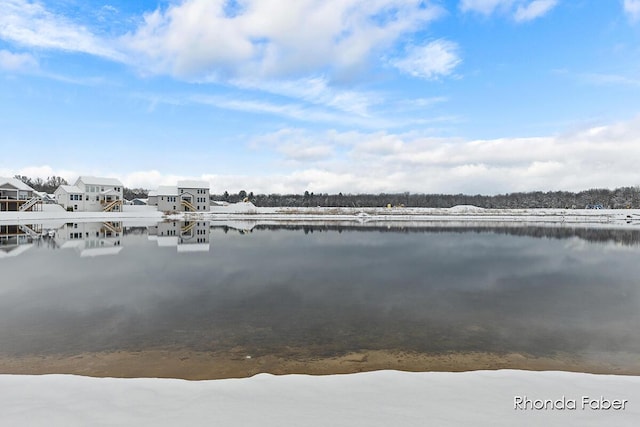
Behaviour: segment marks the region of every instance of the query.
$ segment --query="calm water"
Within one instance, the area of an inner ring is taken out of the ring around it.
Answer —
[[[249,232],[211,224],[175,222],[148,227],[129,227],[120,223],[70,224],[57,227],[50,237],[33,239],[17,226],[0,229],[0,353],[11,355],[42,354],[74,354],[82,352],[155,349],[226,350],[242,348],[256,355],[301,351],[324,357],[362,349],[408,350],[431,353],[467,351],[520,352],[536,355],[597,352],[640,354],[640,230],[609,231],[536,228],[470,228],[378,229],[301,226],[255,228]],[[32,226],[40,234],[47,227]]]

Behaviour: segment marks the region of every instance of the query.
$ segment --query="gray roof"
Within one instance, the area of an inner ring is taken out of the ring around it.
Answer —
[[[0,186],[2,186],[6,184],[8,184],[20,190],[27,191],[34,191],[33,188],[32,188],[23,182],[15,178],[4,178],[0,177]]]

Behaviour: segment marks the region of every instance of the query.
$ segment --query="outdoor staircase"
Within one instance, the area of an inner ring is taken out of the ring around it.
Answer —
[[[19,227],[22,232],[28,235],[33,239],[37,239],[41,238],[41,233],[38,232],[31,228],[31,226],[25,225],[20,225]]]
[[[195,227],[196,223],[197,222],[186,222],[184,226],[181,227],[181,234],[184,235],[190,233],[193,228]]]
[[[116,200],[109,202],[104,205],[103,210],[105,212],[111,212],[117,206],[121,207],[119,208],[121,209],[117,209],[121,211],[122,204],[122,200]]]
[[[32,210],[33,206],[37,204],[42,202],[42,199],[38,196],[34,196],[25,203],[23,204],[19,207],[19,211],[23,211]]]
[[[190,211],[194,212],[196,211],[196,207],[193,204],[186,200],[181,200],[181,205],[186,208],[185,211]]]
[[[104,222],[102,225],[102,226],[113,233],[118,233],[122,232],[122,228],[117,226],[110,222]]]

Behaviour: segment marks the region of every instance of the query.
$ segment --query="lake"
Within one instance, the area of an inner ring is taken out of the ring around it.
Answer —
[[[636,374],[640,373],[640,230],[632,227],[615,230],[603,229],[495,226],[467,227],[334,226],[327,224],[248,225],[243,231],[222,222],[175,222],[141,226],[115,222],[0,227],[0,372],[64,372],[120,376],[178,376],[192,378],[242,376],[264,371],[323,373],[389,368],[415,370],[449,370],[513,368],[577,370]]]

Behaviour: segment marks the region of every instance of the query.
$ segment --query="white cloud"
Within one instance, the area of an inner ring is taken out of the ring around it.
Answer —
[[[165,3],[143,17],[134,31],[118,37],[101,35],[98,29],[82,25],[75,19],[57,12],[54,6],[26,0],[5,0],[0,18],[0,38],[25,47],[86,53],[129,64],[143,74],[167,74],[190,82],[227,83],[241,89],[250,89],[286,97],[325,108],[330,112],[363,118],[372,118],[371,107],[384,103],[381,94],[345,88],[341,83],[352,82],[355,75],[363,72],[388,49],[395,49],[407,35],[421,30],[444,12],[442,7],[419,0],[300,0],[293,3],[287,0],[246,0],[232,13],[228,13],[229,0],[189,0]],[[451,42],[447,45],[435,44],[413,49],[403,65],[419,76],[430,78],[447,73],[455,60]],[[289,103],[274,109],[272,105],[248,105],[246,101],[237,101],[236,106],[256,110],[270,110],[277,114],[296,116],[300,108]],[[101,19],[119,12],[110,6],[102,6]],[[320,112],[318,116],[330,116]]]
[[[394,61],[393,65],[402,71],[416,77],[427,79],[434,79],[440,76],[446,76],[452,73],[456,66],[460,64],[461,60],[458,54],[459,49],[457,43],[441,39],[430,42],[423,46],[419,46],[411,47],[404,58]]]
[[[636,21],[640,19],[640,0],[624,0],[623,6],[625,11],[633,21]]]
[[[255,89],[274,94],[303,100],[309,103],[329,107],[333,109],[363,117],[370,116],[369,108],[381,102],[380,96],[374,93],[351,90],[339,90],[331,86],[326,77],[310,77],[277,81],[264,81],[252,79],[235,80],[231,81],[235,86],[245,89]]]
[[[274,149],[285,157],[285,160],[289,160],[299,162],[314,162],[330,158],[334,153],[334,146],[329,143],[319,144],[315,141],[307,136],[301,129],[282,129],[272,134],[264,135],[253,139],[250,145],[256,149],[260,149],[269,148]]]
[[[557,5],[557,0],[535,0],[527,4],[518,6],[513,18],[518,22],[530,21],[546,14]]]
[[[224,109],[261,114],[271,114],[301,121],[308,122],[339,123],[371,127],[373,123],[368,119],[350,116],[347,116],[342,113],[331,111],[321,108],[310,107],[297,102],[284,102],[277,103],[259,99],[234,99],[226,97],[201,95],[193,95],[183,101],[202,104]]]
[[[38,68],[38,63],[36,59],[31,55],[27,53],[13,53],[9,51],[5,50],[0,50],[0,69],[3,69],[11,71],[15,71],[32,70]]]
[[[2,13],[0,13],[0,37],[23,46],[40,48],[64,50],[74,52],[80,52],[116,60],[124,60],[123,55],[113,48],[105,41],[94,35],[88,28],[77,24],[62,16],[57,15],[47,10],[41,4],[24,0],[4,0],[2,6]]]
[[[476,12],[488,16],[494,13],[502,13],[511,15],[516,22],[523,22],[530,21],[543,16],[553,9],[558,4],[558,0],[461,0],[459,8],[463,12]]]
[[[441,14],[441,9],[433,5],[424,5],[420,0],[325,0],[300,0],[293,2],[286,0],[247,0],[242,3],[242,9],[231,15],[225,12],[226,1],[188,0],[146,15],[141,27],[121,40],[141,59],[146,58],[145,69],[160,73],[167,73],[183,78],[208,78],[213,79],[240,78],[279,79],[300,77],[323,70],[333,76],[347,75],[364,67],[374,51],[380,51],[392,45],[400,36],[420,29]]]
[[[466,12],[475,12],[480,13],[485,15],[489,15],[493,13],[496,9],[510,7],[515,0],[461,0],[459,8],[460,7],[461,11]]]

